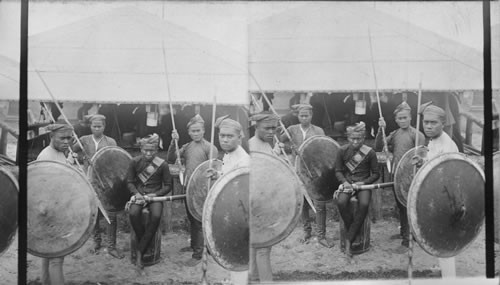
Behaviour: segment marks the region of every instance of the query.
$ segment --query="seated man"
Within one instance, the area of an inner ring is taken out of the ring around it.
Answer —
[[[367,215],[371,196],[371,190],[362,190],[354,193],[352,184],[360,185],[371,184],[379,178],[379,167],[375,151],[364,144],[365,136],[365,124],[361,122],[353,126],[347,128],[349,144],[343,146],[339,149],[335,166],[336,177],[343,187],[343,192],[336,193],[338,208],[345,225],[346,233],[346,253],[348,257],[352,257],[350,250],[352,243],[360,230]],[[348,208],[350,199],[355,194],[359,202],[358,210],[353,218]]]
[[[144,196],[152,197],[163,196],[170,192],[172,187],[172,181],[167,163],[162,159],[156,156],[158,150],[159,138],[157,134],[153,134],[146,137],[140,141],[141,147],[141,155],[133,158],[130,164],[127,175],[127,186],[130,192],[135,195],[131,200],[131,204],[129,210],[129,214],[132,227],[137,237],[138,245],[136,251],[136,259],[135,263],[141,274],[143,267],[142,261],[142,257],[157,231],[161,219],[163,207],[163,202],[145,202]],[[142,222],[142,209],[148,206],[150,213],[150,219],[146,229]]]

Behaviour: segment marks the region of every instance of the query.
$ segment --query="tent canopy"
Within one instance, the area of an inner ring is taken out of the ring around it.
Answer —
[[[5,100],[19,100],[19,77],[20,71],[19,73],[20,68],[19,63],[7,57],[0,55],[0,99]]]
[[[483,90],[483,74],[482,53],[458,43],[444,38],[432,32],[418,27],[372,8],[369,3],[323,2],[314,2],[264,19],[251,24],[249,28],[249,68],[257,79],[259,85],[266,91],[316,91],[321,92],[370,91],[375,89],[369,40],[371,35],[374,62],[379,90],[418,90],[421,73],[423,89],[435,91],[468,90]],[[252,81],[249,86],[253,92],[259,89]]]
[[[124,7],[29,37],[29,84],[29,100],[51,100],[48,90],[60,101],[90,102],[149,103],[165,103],[169,101],[168,89],[174,103],[212,103],[215,93],[219,104],[234,105],[246,104],[248,87],[247,72],[247,57],[219,44],[146,12],[134,7]],[[47,83],[48,89],[43,85]]]

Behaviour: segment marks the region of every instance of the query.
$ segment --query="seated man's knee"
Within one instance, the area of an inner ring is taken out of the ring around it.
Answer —
[[[130,206],[129,213],[130,216],[135,217],[140,216],[142,212],[143,206],[134,204]]]

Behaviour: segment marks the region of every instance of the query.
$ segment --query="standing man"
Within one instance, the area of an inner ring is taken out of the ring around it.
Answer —
[[[348,257],[352,256],[350,251],[351,245],[359,231],[368,213],[369,205],[371,197],[371,190],[362,190],[354,192],[352,184],[360,185],[371,184],[379,178],[379,169],[377,157],[375,151],[364,144],[366,132],[364,123],[360,122],[354,126],[349,126],[347,129],[349,144],[343,146],[339,149],[335,166],[336,177],[343,187],[343,191],[336,193],[338,209],[345,225],[346,233],[346,253]],[[359,202],[359,206],[357,211],[353,218],[349,209],[350,198],[355,194]]]
[[[257,151],[267,153],[273,155],[279,155],[279,142],[274,142],[274,138],[277,130],[279,117],[268,111],[264,111],[251,117],[251,120],[256,122],[256,128],[255,135],[248,140],[250,152]],[[258,248],[254,248],[250,247],[250,280],[272,281],[272,273],[270,257],[272,247]],[[250,195],[252,195],[252,188],[250,188]]]
[[[50,132],[50,144],[41,151],[37,158],[38,161],[55,161],[73,165],[73,161],[71,158],[67,159],[69,150],[69,147],[72,140],[72,133],[73,129],[71,126],[63,124],[54,124],[47,127]],[[63,285],[64,283],[63,267],[64,257],[59,257],[57,258],[42,258],[42,272],[41,281],[43,285]]]
[[[242,131],[242,127],[240,123],[229,118],[229,114],[221,117],[216,120],[215,125],[219,130],[219,143],[222,150],[224,151],[223,164],[220,172],[211,168],[206,170],[206,175],[212,179],[217,179],[226,173],[234,169],[241,167],[250,167],[250,157],[241,146],[242,140],[244,136]],[[248,271],[236,272],[230,271],[232,284],[248,284]]]
[[[386,138],[389,150],[393,153],[392,169],[396,168],[401,158],[406,152],[415,147],[415,142],[417,130],[410,125],[411,121],[411,107],[406,102],[402,102],[394,111],[395,120],[399,128],[388,135]],[[397,239],[402,238],[401,245],[395,249],[395,253],[403,253],[407,251],[409,246],[409,229],[406,205],[404,205],[396,198],[396,194],[393,186],[394,197],[399,210],[400,226],[400,233],[392,236],[391,239]],[[386,127],[385,119],[382,116],[379,120],[379,127],[376,135],[375,146],[375,151],[382,151],[383,147],[382,128]],[[418,139],[419,145],[425,145],[425,136],[418,130]],[[391,181],[395,178],[391,175]]]
[[[298,118],[300,123],[289,127],[287,129],[292,139],[292,146],[298,147],[308,138],[317,135],[325,136],[325,134],[322,128],[311,124],[313,114],[312,109],[313,107],[309,104],[300,104],[292,106],[298,110]],[[314,205],[317,211],[316,216],[316,221],[318,228],[318,243],[328,248],[333,247],[333,242],[326,239],[326,202],[314,201]],[[309,211],[310,207],[308,203],[304,201],[302,213],[302,217],[304,232],[304,237],[299,241],[302,243],[309,243],[312,236],[311,233],[312,229],[309,217]],[[286,135],[287,134],[282,134],[280,138],[282,142],[290,141]]]
[[[414,157],[414,163],[419,167],[426,161],[430,160],[441,154],[459,152],[458,148],[451,138],[442,130],[446,122],[446,112],[441,108],[434,105],[429,105],[433,102],[429,102],[420,107],[420,111],[423,115],[423,125],[425,134],[429,140],[427,147],[428,151],[426,157],[424,157],[418,154]],[[438,258],[443,278],[456,278],[455,256],[450,258]]]
[[[104,115],[96,114],[95,115],[86,116],[86,118],[90,124],[91,135],[82,136],[80,140],[83,146],[83,151],[79,144],[74,144],[72,149],[76,152],[83,152],[83,159],[85,174],[87,172],[91,159],[98,150],[108,146],[117,146],[116,140],[103,134],[106,126],[106,118]],[[108,211],[108,215],[111,223],[106,225],[106,247],[105,252],[115,258],[121,259],[124,257],[123,253],[116,248],[117,215],[117,212]],[[99,211],[94,232],[94,244],[93,253],[98,254],[101,247],[100,221],[103,217],[102,213]],[[98,185],[92,185],[95,187],[101,187]]]
[[[131,200],[131,204],[129,210],[129,215],[132,227],[137,237],[138,244],[135,263],[141,274],[143,269],[142,257],[151,241],[152,241],[160,223],[163,207],[163,202],[145,202],[144,196],[151,197],[164,196],[170,192],[172,187],[172,181],[167,162],[155,155],[158,153],[159,135],[153,134],[141,139],[141,155],[133,158],[128,169],[127,180],[127,186],[129,190],[134,196]],[[142,220],[142,209],[148,206],[150,213],[150,221],[145,229]]]
[[[198,114],[192,118],[187,125],[188,133],[192,140],[192,141],[182,146],[179,150],[180,157],[184,159],[186,168],[185,177],[185,181],[188,181],[196,167],[205,161],[209,159],[211,148],[213,154],[216,155],[218,151],[216,147],[206,140],[204,139],[205,129],[205,123],[202,117]],[[202,258],[204,242],[202,227],[202,223],[194,218],[188,208],[187,203],[185,201],[186,211],[190,224],[190,234],[191,242],[190,247],[181,248],[181,252],[193,251],[192,258],[183,263],[184,265],[192,267],[200,263]],[[174,129],[172,132],[172,138],[167,155],[167,161],[170,163],[174,163],[177,158],[175,148],[175,140],[180,139],[178,134]]]

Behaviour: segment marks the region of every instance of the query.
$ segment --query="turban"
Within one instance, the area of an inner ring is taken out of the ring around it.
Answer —
[[[205,121],[203,119],[199,114],[197,114],[192,118],[191,118],[187,125],[188,130],[189,128],[189,127],[195,124],[198,124],[199,123],[203,125],[204,126]]]
[[[155,133],[151,135],[149,135],[141,139],[140,142],[141,147],[145,145],[150,144],[157,146],[158,146],[159,142],[159,136]]]
[[[52,124],[48,126],[45,128],[49,131],[53,133],[67,131],[72,131],[73,129],[73,127],[69,125],[65,124]]]
[[[313,109],[312,105],[304,103],[300,103],[302,104],[297,104],[292,106],[292,109],[294,109],[300,112],[300,111],[305,110],[311,110]]]
[[[277,122],[280,118],[273,113],[268,111],[264,111],[253,115],[250,119],[253,121],[258,122]]]
[[[428,102],[420,106],[420,111],[425,117],[426,113],[427,115],[431,115],[433,114],[437,116],[444,122],[445,122],[446,118],[446,114],[444,110],[441,108],[434,105],[431,105],[432,102]]]
[[[106,121],[106,117],[103,115],[99,114],[96,114],[92,115],[87,115],[84,117],[87,121],[91,123],[96,120],[98,120],[104,122]]]
[[[347,127],[347,131],[348,135],[350,135],[354,133],[361,133],[365,134],[365,123],[361,121],[362,122],[357,123],[356,125]]]
[[[411,108],[408,104],[408,103],[404,101],[399,105],[397,106],[394,112],[394,116],[395,115],[402,111],[406,110],[410,112],[411,112]]]
[[[241,134],[242,132],[242,127],[240,123],[234,120],[229,118],[229,115],[225,115],[225,116],[220,117],[216,120],[215,125],[216,127],[220,129],[224,127],[231,128],[235,130]]]

